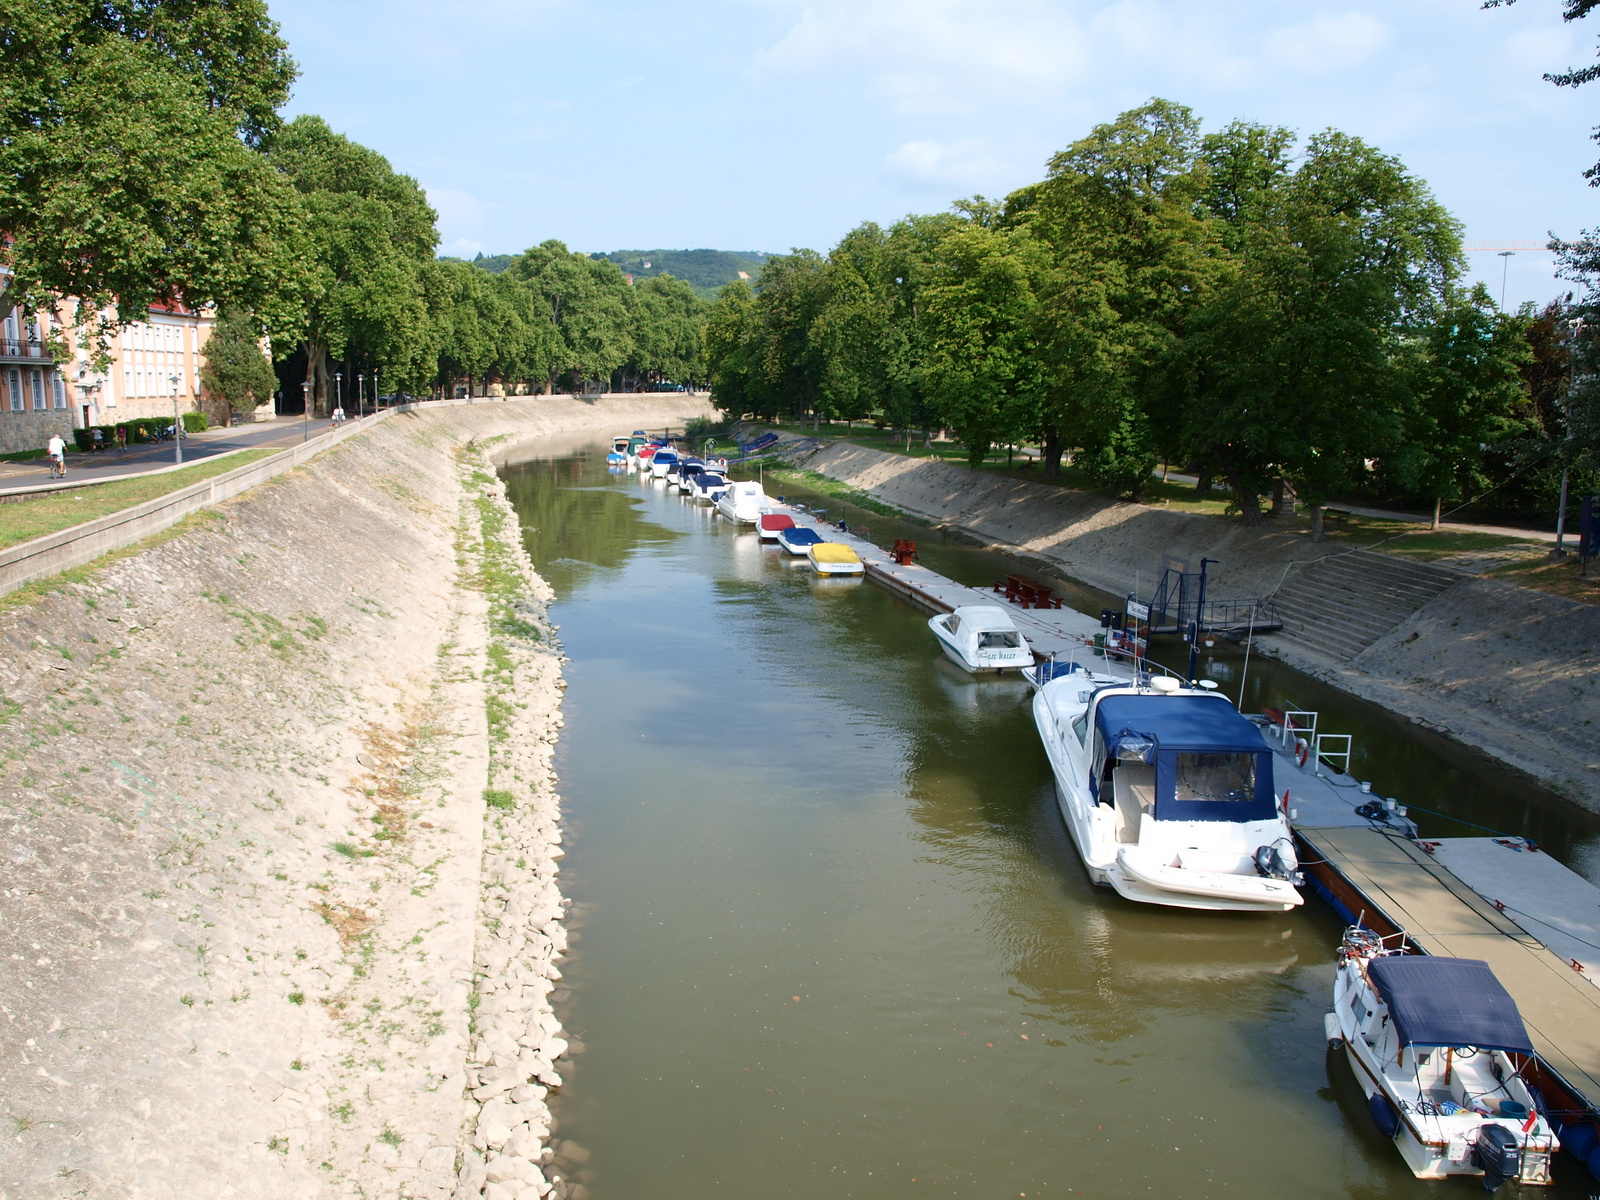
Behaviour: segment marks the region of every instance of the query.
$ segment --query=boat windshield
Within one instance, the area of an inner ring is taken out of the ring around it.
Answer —
[[[1173,798],[1180,801],[1221,801],[1244,802],[1252,800],[1255,794],[1255,755],[1250,753],[1208,753],[1178,752],[1176,756],[1175,784]]]
[[[979,641],[979,648],[1001,648],[1016,649],[1021,647],[1020,634],[1015,631],[985,631],[980,634]]]

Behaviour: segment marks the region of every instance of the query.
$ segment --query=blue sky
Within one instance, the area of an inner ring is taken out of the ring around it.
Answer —
[[[1483,11],[1476,0],[1402,0],[1383,5],[1251,0],[675,0],[465,0],[452,6],[408,0],[273,0],[272,10],[302,67],[290,112],[315,112],[420,180],[439,212],[444,253],[514,252],[553,236],[582,251],[628,248],[827,249],[855,224],[944,209],[952,199],[979,191],[995,197],[1041,176],[1046,158],[1099,122],[1156,94],[1190,105],[1211,129],[1237,117],[1312,132],[1332,126],[1357,135],[1402,159],[1464,223],[1468,243],[1532,241],[1600,225],[1600,195],[1580,175],[1600,154],[1588,133],[1600,120],[1600,85],[1558,90],[1540,74],[1594,61],[1600,17],[1564,26],[1558,0],[1521,0],[1510,8]],[[1521,252],[1507,262],[1489,252],[1469,256],[1497,297],[1508,265],[1507,304],[1547,300],[1561,289],[1545,252]]]

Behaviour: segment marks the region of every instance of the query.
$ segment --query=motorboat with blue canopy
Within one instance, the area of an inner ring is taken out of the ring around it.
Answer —
[[[1108,680],[1082,671],[1052,672],[1035,686],[1034,719],[1056,779],[1059,807],[1091,878],[1131,900],[1182,907],[1264,912],[1288,910],[1304,902],[1297,889],[1301,880],[1286,814],[1273,793],[1272,752],[1256,725],[1242,716],[1225,696],[1163,676]]]
[[[1558,1143],[1539,1096],[1520,1075],[1535,1053],[1516,1004],[1485,961],[1403,953],[1360,925],[1346,929],[1335,978],[1333,1010],[1324,1017],[1329,1047],[1341,1048],[1367,1099],[1368,1113],[1381,1134],[1392,1139],[1417,1178],[1477,1175],[1491,1193],[1507,1181],[1539,1185],[1551,1183],[1550,1159]]]
[[[723,474],[707,469],[692,476],[690,494],[695,500],[714,503],[731,487],[731,483]]]
[[[1514,1000],[1496,978],[1486,961],[1414,955],[1394,955],[1372,959],[1367,973],[1388,1009],[1401,1044],[1431,1047],[1471,1046],[1528,1054],[1534,1051]]]
[[[779,543],[789,553],[798,557],[806,557],[810,547],[825,541],[814,529],[796,526],[779,530],[776,536]]]
[[[678,464],[679,458],[677,452],[667,447],[660,447],[650,459],[650,469],[653,477],[659,479],[665,479],[670,469]]]
[[[1271,751],[1258,727],[1240,714],[1229,702],[1209,693],[1175,694],[1154,705],[1141,695],[1107,695],[1095,708],[1096,758],[1097,764],[1141,762],[1154,765],[1154,800],[1152,815],[1158,820],[1189,821],[1255,821],[1272,819],[1275,812]],[[1098,798],[1103,770],[1090,776],[1091,788]]]

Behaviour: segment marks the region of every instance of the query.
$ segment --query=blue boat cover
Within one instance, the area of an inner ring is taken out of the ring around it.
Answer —
[[[1403,1045],[1431,1047],[1474,1047],[1532,1054],[1533,1048],[1515,1003],[1484,961],[1419,955],[1390,955],[1371,959],[1367,972],[1387,1006]]]
[[[803,528],[792,528],[781,529],[778,534],[778,539],[787,545],[794,546],[806,546],[823,543],[823,539],[814,530]]]
[[[1059,661],[1049,660],[1035,664],[1036,678],[1040,686],[1052,680],[1084,670],[1079,664],[1073,661]]]
[[[1171,695],[1112,695],[1100,700],[1096,708],[1097,753],[1103,744],[1105,757],[1115,757],[1124,742],[1148,746],[1141,758],[1156,765],[1155,818],[1165,820],[1257,821],[1270,819],[1276,810],[1271,753],[1258,727],[1241,715],[1225,697],[1203,694]],[[1181,753],[1192,766],[1194,755],[1254,755],[1254,788],[1249,799],[1180,799],[1175,796]],[[1092,780],[1098,793],[1098,778]]]
[[[655,462],[677,463],[679,460],[676,452],[666,448],[658,449],[654,457]]]

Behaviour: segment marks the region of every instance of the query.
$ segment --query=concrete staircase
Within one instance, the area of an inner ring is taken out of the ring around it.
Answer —
[[[1308,647],[1342,659],[1351,659],[1407,619],[1411,614],[1465,576],[1444,568],[1361,550],[1334,555],[1295,572],[1274,599],[1284,626],[1282,635]]]

